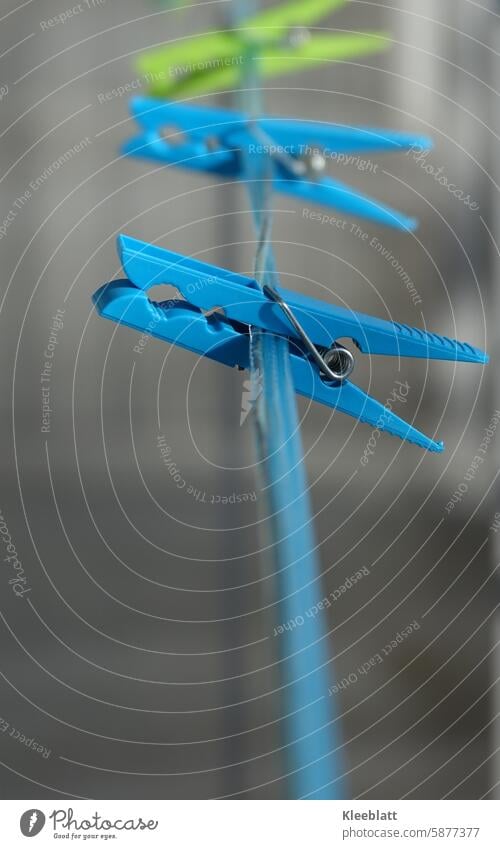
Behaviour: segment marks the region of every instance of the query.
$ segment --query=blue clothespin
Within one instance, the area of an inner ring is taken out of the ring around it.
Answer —
[[[414,147],[423,150],[432,147],[429,139],[386,130],[354,127],[289,119],[266,117],[255,121],[243,113],[217,108],[209,108],[139,97],[130,100],[131,113],[144,131],[123,146],[124,153],[194,170],[211,172],[233,179],[245,179],[241,150],[245,149],[252,153],[270,155],[273,165],[273,189],[307,201],[333,207],[348,214],[358,215],[399,229],[414,230],[416,221],[340,182],[320,175],[328,158],[335,162],[340,155],[406,151]]]
[[[444,445],[427,437],[348,380],[354,364],[353,354],[337,342],[349,337],[363,353],[482,363],[489,361],[487,355],[469,344],[318,301],[283,289],[266,292],[251,278],[121,235],[117,243],[127,279],[115,281],[100,288],[94,295],[94,302],[100,315],[229,366],[244,369],[249,368],[249,327],[256,326],[289,338],[291,369],[296,392],[431,451],[441,452]],[[177,288],[183,298],[154,303],[147,296],[147,289],[160,284],[170,284]],[[330,367],[334,380],[322,374],[309,343]],[[223,313],[204,314],[222,307]]]

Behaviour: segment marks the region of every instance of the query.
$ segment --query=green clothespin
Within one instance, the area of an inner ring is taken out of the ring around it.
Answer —
[[[141,56],[138,61],[138,69],[148,83],[149,92],[154,96],[171,98],[200,95],[233,87],[238,84],[241,74],[241,66],[250,54],[258,64],[261,77],[278,76],[316,65],[320,62],[345,60],[352,57],[381,51],[389,46],[390,40],[387,35],[379,33],[360,33],[312,34],[306,28],[320,17],[345,4],[348,0],[296,0],[291,3],[266,10],[251,18],[240,27],[229,31],[209,33],[176,42]]]

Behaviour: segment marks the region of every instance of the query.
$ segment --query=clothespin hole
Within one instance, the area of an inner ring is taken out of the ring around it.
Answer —
[[[162,139],[166,141],[173,146],[182,145],[186,143],[186,137],[183,131],[177,127],[173,125],[167,125],[169,126],[162,127],[159,132]]]
[[[174,286],[167,284],[159,284],[147,290],[147,294],[150,301],[154,303],[162,303],[166,301],[177,300],[175,301],[183,300],[178,291]]]

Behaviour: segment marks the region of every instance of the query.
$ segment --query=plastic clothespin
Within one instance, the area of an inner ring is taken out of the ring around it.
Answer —
[[[250,18],[234,29],[203,34],[169,44],[140,56],[137,62],[138,69],[147,82],[150,94],[162,97],[181,97],[194,96],[229,88],[239,84],[242,64],[248,57],[257,62],[260,77],[278,76],[316,65],[322,61],[338,61],[385,50],[390,44],[390,37],[383,33],[342,32],[338,33],[312,33],[305,29],[330,12],[346,4],[347,0],[301,0],[270,8]]]
[[[431,451],[440,452],[444,446],[421,433],[347,379],[355,358],[337,340],[349,338],[362,353],[481,363],[489,361],[487,355],[468,344],[434,334],[339,307],[282,289],[278,292],[309,337],[339,372],[337,381],[328,381],[324,379],[303,343],[303,337],[288,319],[280,304],[269,298],[254,279],[121,235],[118,242],[123,267],[128,279],[114,281],[100,288],[94,295],[94,302],[100,315],[229,366],[244,369],[249,368],[249,328],[254,325],[290,339],[290,363],[296,392]],[[161,284],[174,285],[184,298],[155,303],[148,298],[146,290]]]
[[[433,146],[429,139],[382,129],[363,128],[272,117],[253,120],[243,113],[217,108],[200,107],[140,97],[130,100],[130,109],[143,131],[139,136],[127,142],[122,149],[124,153],[194,170],[216,173],[229,178],[244,179],[246,174],[240,151],[244,148],[256,154],[270,155],[273,162],[273,187],[275,191],[292,195],[306,201],[336,208],[345,213],[361,216],[398,229],[412,230],[418,225],[416,221],[338,181],[322,175],[321,170],[329,159],[334,162],[342,154],[360,154],[403,151],[416,147],[423,150]]]

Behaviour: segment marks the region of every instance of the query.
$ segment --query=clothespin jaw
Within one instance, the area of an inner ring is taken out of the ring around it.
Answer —
[[[249,345],[246,333],[247,328],[238,329],[237,325],[227,321],[216,313],[208,319],[200,309],[185,301],[173,299],[158,303],[152,301],[147,297],[146,292],[127,279],[120,279],[104,285],[94,293],[93,300],[99,314],[103,317],[184,348],[200,356],[207,357],[227,366],[245,369],[249,367]]]
[[[137,63],[138,70],[148,83],[149,93],[161,97],[188,97],[226,89],[239,84],[241,63],[249,58],[258,63],[260,77],[277,76],[315,65],[321,61],[339,61],[384,50],[390,45],[390,38],[384,33],[323,33],[309,32],[307,28],[329,13],[346,4],[347,0],[294,0],[294,2],[272,7],[246,20],[234,29],[203,34],[169,44],[140,56]]]
[[[107,284],[94,294],[95,307],[102,316],[177,345],[226,365],[246,369],[249,364],[249,326],[256,326],[286,337],[290,340],[291,366],[295,389],[298,393],[431,451],[443,451],[443,444],[427,437],[348,380],[325,382],[301,342],[301,337],[286,319],[278,304],[269,299],[254,279],[121,235],[119,249],[127,279]],[[449,360],[483,364],[488,361],[488,355],[468,344],[338,307],[284,290],[279,291],[316,345],[326,348],[336,344],[339,339],[349,338],[364,353]],[[184,298],[153,304],[147,296],[148,288],[165,282],[176,287]],[[216,308],[222,308],[223,314],[204,314]]]
[[[246,59],[243,51],[235,53],[233,43],[227,35],[221,34],[215,39],[204,42],[205,36],[200,37],[200,43],[190,48],[191,58],[187,59],[176,44],[170,52],[141,57],[138,61],[138,69],[146,81],[149,95],[161,98],[189,98],[217,92],[231,90],[238,87],[241,77],[241,66]],[[384,33],[340,33],[336,34],[317,34],[306,40],[292,45],[271,45],[248,60],[257,63],[259,78],[277,77],[315,67],[320,63],[341,61],[382,52],[390,46],[390,37]],[[220,46],[213,50],[216,43]]]
[[[398,229],[414,230],[416,221],[338,181],[322,175],[316,168],[329,160],[335,162],[339,155],[406,151],[416,147],[422,150],[432,147],[428,138],[388,130],[354,127],[273,117],[252,120],[243,113],[217,108],[200,107],[140,97],[130,100],[130,110],[143,132],[123,146],[123,153],[193,170],[203,171],[237,179],[246,179],[242,153],[243,148],[256,155],[269,155],[272,161],[273,189],[307,201],[335,208],[347,214],[355,214]]]

